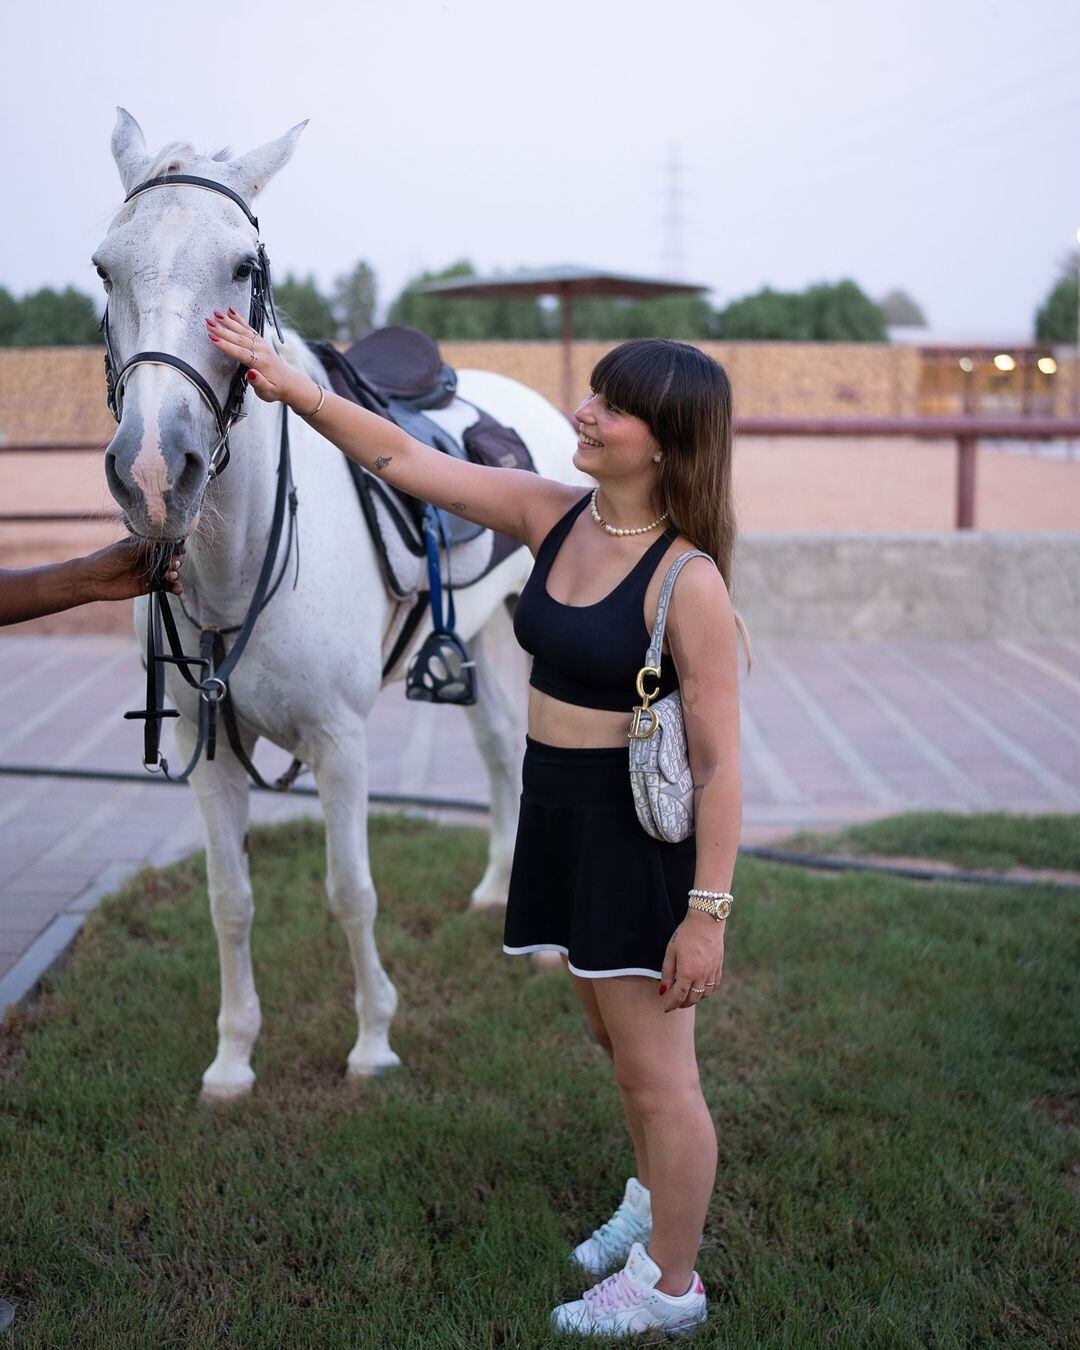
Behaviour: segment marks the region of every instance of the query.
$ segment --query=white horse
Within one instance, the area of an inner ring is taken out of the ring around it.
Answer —
[[[302,550],[298,586],[282,585],[263,614],[231,682],[246,752],[262,736],[302,760],[313,770],[326,822],[328,898],[347,935],[354,968],[358,1038],[348,1056],[348,1076],[362,1078],[400,1064],[388,1037],[398,998],[376,950],[373,928],[377,905],[368,854],[366,721],[382,685],[382,668],[399,603],[389,597],[343,454],[300,419],[289,416]],[[272,513],[281,408],[247,396],[246,415],[231,434],[231,461],[220,477],[208,479],[209,456],[217,439],[214,418],[195,387],[170,367],[143,363],[126,380],[121,421],[105,455],[108,483],[131,532],[154,541],[188,540],[183,576],[187,608],[204,625],[228,626],[241,620],[258,575]],[[109,293],[110,331],[118,361],[145,350],[170,353],[191,364],[223,400],[236,366],[207,343],[202,318],[230,304],[247,314],[256,232],[238,205],[214,192],[180,184],[142,193],[118,211],[93,259]],[[221,735],[213,762],[202,761],[191,777],[205,823],[209,893],[220,958],[221,996],[216,1057],[203,1075],[203,1097],[224,1100],[247,1093],[255,1082],[250,1059],[261,1021],[249,943],[254,906],[245,850],[249,790],[246,772]],[[478,692],[469,717],[490,776],[491,830],[487,869],[470,898],[473,908],[505,903],[518,806],[523,727],[483,659],[477,660]],[[290,157],[304,124],[239,158],[198,156],[190,145],[174,144],[151,156],[136,120],[120,108],[111,147],[126,192],[153,177],[181,172],[222,182],[250,204]],[[576,437],[564,416],[533,390],[491,372],[461,371],[460,393],[521,434],[541,474],[569,483],[587,482],[570,463]],[[479,582],[456,592],[458,630],[478,658],[491,641],[507,641],[508,625],[488,623],[525,584],[533,559],[522,546]],[[185,759],[195,746],[198,698],[170,666],[166,691],[182,714],[175,733]],[[281,353],[326,384],[322,369],[294,334],[287,334]],[[177,615],[184,650],[197,652],[198,629]],[[136,629],[144,632],[146,600],[136,601]],[[429,620],[412,639],[413,651],[431,629]]]

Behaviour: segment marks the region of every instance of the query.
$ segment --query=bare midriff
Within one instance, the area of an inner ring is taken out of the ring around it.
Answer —
[[[565,748],[590,748],[627,747],[630,722],[630,714],[586,707],[567,703],[541,691],[530,685],[528,691],[528,735],[535,741]]]

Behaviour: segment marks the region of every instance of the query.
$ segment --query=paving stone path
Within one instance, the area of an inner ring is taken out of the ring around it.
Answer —
[[[743,678],[741,708],[745,844],[771,842],[798,828],[831,828],[909,809],[1080,813],[1080,641],[803,640],[757,639],[751,675]],[[151,781],[128,783],[0,775],[0,1009],[24,996],[72,939],[87,912],[141,865],[161,865],[202,846],[201,824],[192,792]],[[141,705],[143,676],[130,638],[45,636],[0,635],[0,764],[128,771],[138,770],[142,728],[121,718],[124,710]],[[383,691],[369,726],[372,791],[484,802],[486,777],[463,710],[406,703],[400,683]],[[253,794],[253,819],[267,822],[319,811],[313,798]],[[515,652],[502,675],[524,700],[524,666]],[[276,774],[289,760],[281,752],[260,746],[259,766]],[[438,818],[485,818],[441,811]]]

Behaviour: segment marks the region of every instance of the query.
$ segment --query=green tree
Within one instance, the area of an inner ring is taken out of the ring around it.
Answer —
[[[578,300],[574,305],[574,330],[577,337],[601,340],[620,340],[639,337],[666,337],[680,339],[708,338],[717,334],[719,327],[716,314],[705,298],[700,296],[676,294],[644,300],[632,300],[611,298]]]
[[[331,302],[319,290],[313,274],[309,274],[307,278],[299,279],[288,273],[283,282],[275,284],[275,303],[283,321],[294,327],[304,338],[319,339],[332,339],[336,334],[338,327]]]
[[[810,312],[798,294],[779,292],[767,287],[756,294],[734,301],[723,310],[721,317],[721,333],[726,340],[768,340],[779,339],[809,341],[813,338]]]
[[[6,288],[0,287],[0,347],[9,347],[17,345],[17,337],[20,320],[20,308],[19,303]]]
[[[537,301],[500,298],[489,300],[453,299],[421,294],[419,288],[433,281],[457,279],[477,275],[469,260],[461,260],[438,272],[426,271],[410,280],[390,307],[388,323],[405,324],[421,329],[436,338],[455,340],[526,339],[546,336],[544,317]]]
[[[801,297],[810,310],[813,336],[816,341],[856,341],[881,342],[887,340],[884,317],[879,306],[866,295],[854,281],[846,279],[833,284],[821,283],[808,287]]]
[[[102,341],[93,303],[89,296],[70,286],[61,291],[46,287],[25,295],[17,303],[17,323],[9,344],[25,347],[96,344]]]
[[[1078,282],[1074,260],[1069,256],[1059,264],[1058,278],[1036,312],[1034,325],[1036,341],[1041,341],[1075,345],[1077,340]]]
[[[834,283],[817,283],[800,293],[780,292],[768,287],[753,295],[732,302],[721,314],[721,331],[724,338],[734,340],[883,341],[887,338],[882,310],[850,279]]]
[[[366,261],[360,260],[351,271],[338,277],[334,283],[333,306],[338,325],[338,336],[340,340],[350,342],[364,336],[373,329],[377,294],[375,273]]]

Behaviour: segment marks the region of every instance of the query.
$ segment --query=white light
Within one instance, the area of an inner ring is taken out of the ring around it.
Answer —
[[[1016,362],[1014,357],[1008,354],[1003,353],[994,356],[994,364],[997,369],[1003,372],[1010,372],[1016,369]]]
[[[1051,357],[1045,356],[1037,359],[1037,367],[1040,372],[1046,375],[1052,375],[1056,373],[1058,368],[1056,361]]]
[[[959,365],[962,371],[966,373],[971,373],[974,369],[974,361],[969,357],[966,356],[959,359]]]

